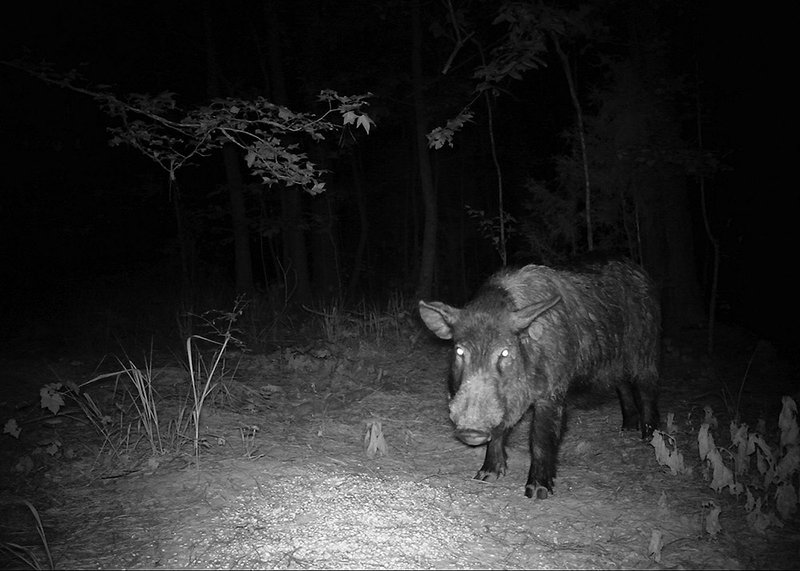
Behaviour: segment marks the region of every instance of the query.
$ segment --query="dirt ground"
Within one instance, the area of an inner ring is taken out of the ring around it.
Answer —
[[[716,358],[703,357],[704,334],[698,331],[695,338],[669,342],[665,352],[660,413],[675,413],[678,443],[694,474],[675,477],[656,463],[653,448],[633,434],[620,432],[621,415],[614,394],[584,393],[572,398],[553,496],[540,502],[523,497],[528,464],[525,419],[510,440],[508,475],[492,484],[472,479],[483,461],[484,448],[471,448],[455,440],[448,415],[445,379],[447,347],[423,336],[371,345],[351,339],[344,343],[283,347],[268,355],[230,354],[227,363],[236,369],[206,405],[202,419],[203,446],[198,462],[187,444],[153,457],[144,439],[134,447],[140,426],[129,424],[129,445],[117,456],[101,450],[101,441],[77,408],[67,405],[56,419],[39,406],[39,386],[59,381],[83,382],[96,374],[95,363],[72,360],[14,359],[0,362],[2,422],[15,417],[23,429],[18,440],[4,433],[0,458],[0,542],[27,546],[46,568],[46,556],[25,499],[38,508],[55,568],[202,568],[304,569],[308,568],[523,569],[539,568],[800,569],[800,517],[759,534],[747,524],[743,500],[710,489],[697,454],[697,432],[705,405],[711,406],[720,420],[716,443],[725,444],[730,402],[746,378],[738,410],[752,427],[762,416],[774,438],[782,396],[800,388],[794,373],[780,362],[769,345],[735,332],[720,336]],[[161,418],[166,425],[187,392],[187,374],[174,357],[153,364]],[[113,416],[125,413],[122,387],[108,381],[88,387],[93,399]],[[704,528],[710,499],[720,506],[722,531],[712,538]],[[663,535],[660,562],[648,553],[654,531]],[[26,568],[19,559],[2,554],[3,568]]]

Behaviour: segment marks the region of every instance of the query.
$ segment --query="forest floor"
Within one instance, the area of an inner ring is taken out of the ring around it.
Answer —
[[[539,568],[800,569],[800,517],[757,531],[749,524],[743,498],[712,491],[697,452],[697,433],[707,405],[720,421],[714,433],[718,446],[729,444],[728,423],[734,409],[753,427],[762,417],[774,442],[782,394],[796,395],[798,380],[776,357],[770,346],[735,330],[720,330],[714,359],[704,355],[704,331],[669,343],[664,358],[660,411],[675,414],[677,444],[692,472],[676,476],[656,462],[653,447],[632,433],[620,431],[621,417],[614,393],[586,393],[571,400],[553,496],[539,502],[523,496],[529,459],[524,418],[510,439],[508,475],[492,484],[472,479],[483,461],[484,447],[471,448],[455,440],[448,414],[446,389],[447,347],[422,334],[370,344],[354,338],[281,347],[268,354],[232,353],[225,358],[229,373],[206,402],[201,420],[201,453],[196,457],[190,442],[173,442],[154,455],[135,418],[124,382],[111,378],[85,388],[99,409],[109,411],[108,426],[117,426],[117,451],[112,451],[78,408],[67,401],[57,417],[39,406],[39,388],[48,383],[83,382],[98,375],[97,364],[85,360],[7,359],[0,362],[0,423],[14,417],[22,430],[18,438],[0,434],[0,546],[19,545],[35,556],[41,569],[50,565],[27,500],[38,511],[54,568],[323,568],[450,568],[523,569]],[[188,373],[175,357],[153,358],[153,379],[165,441],[187,393]],[[26,568],[19,555],[0,553],[2,568]],[[720,507],[719,530],[709,534],[708,516],[714,505]]]

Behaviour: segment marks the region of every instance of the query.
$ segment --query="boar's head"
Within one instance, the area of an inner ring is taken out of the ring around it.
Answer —
[[[529,377],[532,341],[527,332],[534,321],[562,299],[558,296],[515,309],[503,290],[485,291],[464,308],[459,309],[440,302],[419,302],[420,315],[427,327],[441,339],[453,339],[450,415],[456,427],[456,436],[468,445],[479,445],[491,440],[496,428],[508,429],[520,419],[531,403],[533,388]]]

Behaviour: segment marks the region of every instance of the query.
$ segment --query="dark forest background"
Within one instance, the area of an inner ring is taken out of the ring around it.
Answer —
[[[110,119],[89,96],[51,85],[11,67],[0,66],[3,171],[0,208],[6,349],[29,350],[45,342],[64,347],[88,329],[102,327],[116,336],[143,327],[147,316],[230,307],[237,291],[251,294],[264,314],[304,305],[386,300],[400,294],[412,306],[418,297],[465,303],[483,279],[503,264],[495,243],[500,173],[508,222],[507,264],[559,264],[589,251],[585,206],[585,175],[579,134],[583,133],[592,192],[592,245],[595,250],[621,252],[643,263],[660,287],[668,335],[707,325],[715,256],[702,216],[719,247],[719,278],[715,309],[719,320],[742,324],[791,354],[798,341],[794,287],[796,188],[779,174],[794,157],[791,94],[776,78],[791,74],[781,15],[712,1],[602,0],[521,3],[529,12],[561,15],[566,25],[556,33],[542,32],[538,46],[522,46],[536,56],[526,71],[495,83],[489,97],[478,95],[476,72],[508,40],[509,22],[496,20],[506,3],[475,0],[366,1],[298,0],[181,1],[152,2],[119,1],[21,5],[2,25],[2,60],[46,61],[120,94],[172,91],[182,106],[202,105],[214,97],[265,98],[296,111],[316,111],[315,95],[325,88],[344,94],[373,93],[367,111],[376,124],[369,134],[352,128],[321,143],[292,139],[326,174],[327,191],[314,197],[295,187],[267,186],[249,173],[242,157],[229,148],[179,172],[175,182],[133,148],[108,146]],[[474,117],[441,149],[429,149],[422,134],[445,125],[468,106]],[[231,206],[232,191],[242,195],[248,265],[237,264]],[[466,42],[457,49],[453,15]]]

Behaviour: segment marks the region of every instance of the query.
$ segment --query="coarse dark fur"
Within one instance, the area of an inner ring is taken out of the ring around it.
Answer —
[[[511,430],[529,408],[533,413],[530,435],[531,461],[525,495],[545,499],[553,490],[557,456],[564,423],[565,398],[570,385],[582,379],[596,387],[615,386],[622,406],[622,429],[639,429],[646,439],[658,425],[657,397],[660,338],[660,311],[653,285],[641,268],[627,260],[587,264],[578,269],[557,269],[533,264],[516,270],[504,270],[491,277],[463,310],[438,302],[419,302],[420,314],[427,327],[441,338],[453,340],[450,410],[458,438],[470,445],[488,444],[484,462],[475,479],[493,480],[506,473],[506,440]]]

